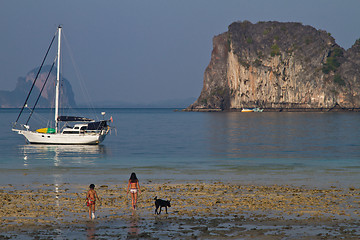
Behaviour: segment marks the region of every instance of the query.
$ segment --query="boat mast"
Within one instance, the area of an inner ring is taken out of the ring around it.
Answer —
[[[56,84],[56,88],[55,95],[56,93],[55,100],[55,131],[57,134],[58,130],[58,118],[59,100],[59,96],[60,70],[60,58],[61,40],[61,34],[62,26],[59,25],[58,28],[58,43],[57,62],[57,75]]]

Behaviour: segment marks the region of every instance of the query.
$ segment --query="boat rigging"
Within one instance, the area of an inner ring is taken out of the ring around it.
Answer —
[[[101,143],[110,131],[110,122],[112,122],[112,117],[108,120],[95,121],[95,120],[83,117],[69,116],[59,116],[60,78],[60,70],[61,42],[62,26],[58,26],[57,32],[52,39],[44,58],[21,110],[13,126],[12,131],[24,136],[28,143],[35,144],[75,145],[92,145]],[[54,117],[55,123],[53,127],[40,128],[34,131],[30,129],[28,123],[33,113],[46,83],[56,61],[57,65],[57,69],[55,89],[55,108]],[[28,119],[25,124],[18,124],[20,117],[23,112],[24,108],[28,106],[28,101],[36,82],[56,36],[58,37],[58,43],[57,54],[38,97],[31,111]],[[60,123],[63,122],[71,122],[75,123],[73,127],[65,126],[61,130]]]

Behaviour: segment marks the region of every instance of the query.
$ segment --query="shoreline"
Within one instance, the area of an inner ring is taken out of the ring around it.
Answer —
[[[263,109],[263,112],[360,112],[360,108],[336,108],[338,107],[332,108],[284,108],[278,107],[280,108],[260,108]],[[186,112],[240,112],[243,110],[241,109],[234,108],[232,109],[210,108],[194,108],[192,109],[186,108],[181,111]]]
[[[107,236],[110,232],[114,232],[116,238],[130,236],[149,239],[160,237],[189,239],[194,237],[199,238],[236,238],[241,237],[247,239],[254,237],[265,236],[269,239],[277,239],[281,237],[319,239],[325,236],[352,239],[360,238],[360,214],[359,208],[360,200],[360,189],[354,188],[312,188],[300,186],[278,185],[244,185],[225,182],[205,182],[183,183],[168,181],[162,184],[149,182],[140,183],[143,192],[139,197],[138,209],[134,212],[130,209],[130,196],[126,196],[126,183],[119,185],[102,185],[95,188],[102,201],[102,206],[97,205],[97,220],[88,220],[87,208],[85,204],[85,196],[88,186],[67,183],[59,184],[15,185],[0,185],[0,231],[0,238],[12,237],[35,236],[58,234],[68,236],[81,237],[88,225],[93,225],[89,230],[96,232],[96,236]],[[168,209],[168,214],[154,215],[154,196],[163,199],[171,199],[172,207]]]

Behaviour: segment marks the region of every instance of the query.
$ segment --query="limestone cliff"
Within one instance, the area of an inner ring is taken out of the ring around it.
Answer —
[[[38,68],[34,69],[27,74],[25,78],[21,76],[17,81],[16,88],[12,91],[0,91],[0,108],[15,108],[22,107],[29,91],[36,76]],[[55,103],[55,88],[56,76],[52,73],[49,78],[45,86],[38,103],[36,107],[44,107],[42,108],[54,107]],[[68,80],[63,78],[61,82],[61,86],[60,91],[61,98],[60,99],[61,107],[75,107],[76,105],[72,88]],[[33,91],[29,99],[28,104],[29,107],[32,107],[36,100],[45,81],[51,66],[45,66],[42,71],[39,75],[34,87]]]
[[[255,24],[246,21],[232,23],[228,28],[227,32],[214,37],[213,42],[213,49],[210,62],[204,73],[204,82],[202,91],[196,102],[187,108],[190,110],[213,109],[225,110],[258,107],[270,110],[296,110],[344,108],[355,110],[360,107],[360,40],[356,41],[354,45],[348,50],[341,48],[327,32],[297,23],[261,22]]]

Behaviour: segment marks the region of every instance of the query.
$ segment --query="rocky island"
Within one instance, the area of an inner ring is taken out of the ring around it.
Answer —
[[[218,111],[231,110],[236,111],[245,108],[262,108],[266,111],[360,111],[360,39],[358,39],[350,49],[345,50],[337,44],[332,36],[325,31],[316,29],[310,26],[305,26],[300,23],[260,22],[253,24],[247,21],[233,23],[228,27],[228,31],[213,38],[213,48],[210,62],[204,73],[203,89],[198,99],[185,110],[190,111]]]
[[[0,108],[21,108],[23,105],[27,95],[34,81],[39,68],[35,68],[28,73],[25,77],[19,77],[17,81],[15,89],[12,91],[6,91],[0,90]],[[37,106],[41,108],[50,108],[54,107],[55,101],[55,88],[56,76],[53,72],[57,73],[55,69],[51,74],[42,92]],[[61,102],[62,107],[75,107],[76,104],[73,91],[70,83],[66,78],[61,78],[61,96],[62,94]],[[42,71],[39,75],[34,87],[33,92],[29,99],[30,105],[28,106],[32,108],[45,82],[50,70],[51,66],[44,66]]]

